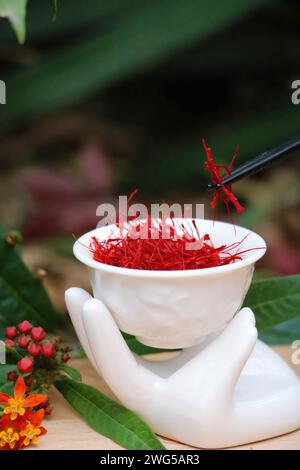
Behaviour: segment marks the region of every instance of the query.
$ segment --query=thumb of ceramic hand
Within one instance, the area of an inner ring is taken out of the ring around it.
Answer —
[[[81,344],[88,358],[99,374],[100,372],[97,366],[84,329],[82,317],[82,313],[83,307],[86,301],[92,298],[90,294],[86,291],[80,288],[73,287],[68,289],[65,293],[65,300],[68,311],[74,328]]]

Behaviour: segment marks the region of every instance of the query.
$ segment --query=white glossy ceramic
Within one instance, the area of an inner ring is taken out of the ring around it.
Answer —
[[[124,405],[138,413],[151,427],[158,434],[201,448],[217,448],[234,446],[264,439],[292,431],[300,426],[300,380],[281,358],[269,347],[257,340],[254,315],[249,308],[242,309],[229,323],[217,337],[181,352],[178,357],[162,362],[150,362],[136,356],[130,351],[111,314],[101,301],[91,298],[88,293],[78,288],[71,288],[66,293],[66,303],[76,331],[90,360],[99,374],[101,374],[114,393]]]
[[[229,265],[219,267],[186,271],[146,271],[127,269],[106,265],[93,260],[88,248],[91,235],[104,240],[111,232],[111,226],[98,228],[80,237],[74,244],[74,256],[88,267],[94,297],[106,305],[121,330],[137,337],[139,341],[147,345],[163,348],[184,348],[196,345],[211,335],[221,331],[240,309],[251,282],[255,263],[265,253],[266,247],[265,241],[257,234],[241,227],[230,224],[205,220],[196,220],[200,233],[209,233],[215,246],[244,240],[238,250],[259,248],[244,254],[242,260]]]

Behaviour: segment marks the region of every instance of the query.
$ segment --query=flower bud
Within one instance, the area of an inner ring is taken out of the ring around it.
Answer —
[[[41,346],[33,342],[31,343],[30,343],[27,349],[31,356],[36,357],[40,354],[41,348]]]
[[[6,339],[5,341],[5,345],[8,347],[14,348],[16,345],[11,339]]]
[[[7,380],[15,382],[18,376],[16,372],[14,371],[9,371],[7,374]]]
[[[11,339],[11,340],[15,338],[18,334],[17,329],[15,326],[8,326],[5,331],[5,334],[6,338]]]
[[[23,335],[18,339],[18,345],[22,348],[26,349],[28,347],[30,340],[27,336]]]
[[[45,357],[54,357],[56,353],[56,349],[54,344],[49,342],[50,343],[43,343],[41,346],[41,354]]]
[[[45,338],[46,334],[45,330],[41,327],[34,327],[36,328],[32,328],[31,332],[31,336],[33,340],[39,342]]]
[[[33,361],[28,357],[23,357],[17,364],[18,368],[21,373],[31,373],[33,368]]]
[[[47,271],[43,268],[37,268],[35,272],[35,276],[37,280],[42,281],[47,275]]]
[[[68,362],[70,358],[69,354],[66,353],[62,355],[62,360],[64,363]]]
[[[18,329],[21,334],[25,334],[25,335],[31,331],[32,330],[32,326],[29,321],[25,320],[18,325]]]

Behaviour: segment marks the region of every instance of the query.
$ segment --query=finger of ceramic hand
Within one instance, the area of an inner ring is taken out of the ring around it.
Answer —
[[[226,328],[220,337],[217,338],[218,346],[222,352],[220,381],[220,384],[222,380],[226,381],[227,387],[227,398],[224,392],[224,399],[231,400],[236,384],[249,357],[253,350],[256,343],[258,334],[255,325],[255,316],[250,308],[243,308],[233,319]]]
[[[92,364],[95,369],[98,370],[96,364],[92,351],[90,347],[86,333],[83,324],[82,315],[83,307],[86,301],[92,298],[90,294],[81,288],[77,288],[73,287],[68,289],[65,293],[65,300],[67,308],[75,330],[81,344],[88,358]]]
[[[83,309],[83,321],[86,333],[98,367],[101,371],[102,375],[116,396],[126,405],[137,409],[137,403],[141,400],[145,400],[147,395],[155,385],[158,377],[137,363],[134,356],[128,347],[121,333],[112,316],[104,304],[100,301],[96,299],[91,299],[86,302]]]
[[[231,400],[234,387],[247,360],[255,344],[257,337],[257,331],[254,325],[255,321],[253,314],[250,309],[242,309],[236,316],[216,339],[215,339],[195,357],[185,365],[169,379],[175,387],[175,382],[179,384],[184,382],[189,384],[190,393],[208,388],[211,397],[215,392],[216,396],[220,394],[227,402]]]

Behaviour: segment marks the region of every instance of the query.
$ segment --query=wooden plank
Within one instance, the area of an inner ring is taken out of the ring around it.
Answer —
[[[48,434],[40,439],[40,444],[35,450],[59,450],[66,449],[71,450],[75,449],[86,450],[105,450],[122,449],[117,444],[93,431],[73,409],[68,405],[57,391],[53,390],[49,396],[54,407],[53,413],[51,417],[45,419],[45,426],[48,430]],[[235,448],[235,450],[300,450],[300,429],[298,431],[275,438]],[[84,382],[93,386],[109,396],[115,398],[101,377],[98,376],[86,359],[72,360],[71,365],[81,371]],[[300,365],[296,366],[291,364],[291,356],[292,350],[288,345],[275,348],[291,365],[300,376]],[[192,448],[183,444],[163,438],[161,438],[167,449],[187,450]]]

